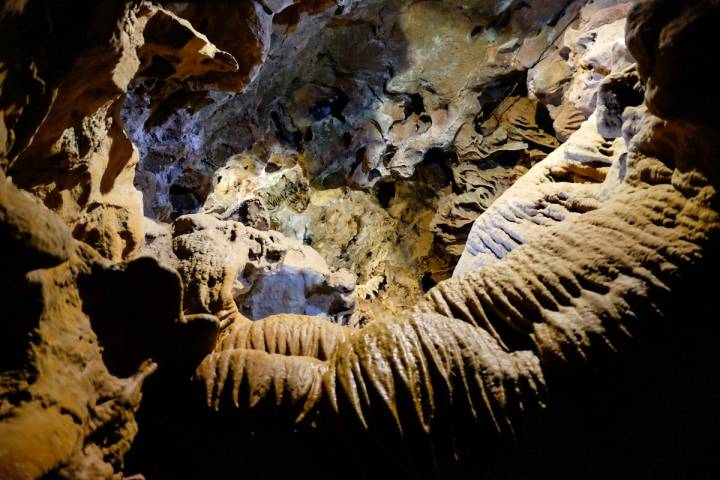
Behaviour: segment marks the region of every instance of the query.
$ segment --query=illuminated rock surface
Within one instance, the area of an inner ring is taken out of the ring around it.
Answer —
[[[716,189],[720,154],[717,89],[710,83],[720,4],[715,0],[693,2],[597,0],[283,1],[131,3],[78,1],[66,6],[31,0],[6,3],[0,10],[0,233],[3,244],[0,337],[0,478],[266,478],[702,478],[713,475],[713,444],[705,441],[720,425],[714,402],[718,394],[714,291],[720,221]]]

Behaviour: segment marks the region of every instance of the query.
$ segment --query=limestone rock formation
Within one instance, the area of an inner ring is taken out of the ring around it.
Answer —
[[[433,240],[431,224],[436,208],[435,188],[449,189],[449,175],[437,165],[422,166],[410,181],[382,183],[374,194],[344,187],[315,190],[294,159],[276,158],[272,161],[279,169],[269,173],[250,159],[232,160],[215,174],[216,188],[206,202],[206,210],[221,218],[242,219],[249,225],[276,229],[288,237],[300,240],[317,250],[334,269],[348,269],[355,274],[357,285],[375,284],[376,288],[369,288],[359,299],[359,307],[369,320],[379,308],[408,308],[422,293],[421,277],[436,275],[446,279],[452,268],[451,260],[441,252]]]
[[[321,238],[316,219],[332,217],[336,202],[295,203],[284,214],[275,194],[258,195],[260,189],[298,189],[299,198],[314,196],[314,191],[349,187],[356,199],[365,193],[366,210],[377,210],[374,195],[384,203],[408,204],[423,220],[416,222],[376,213],[359,227],[358,240],[380,232],[388,240],[359,245],[357,250],[378,249],[388,252],[387,266],[380,265],[357,277],[359,285],[379,277],[381,285],[402,284],[400,296],[381,287],[380,297],[406,297],[410,305],[426,288],[449,275],[470,224],[484,208],[477,200],[472,208],[454,207],[455,197],[468,193],[459,202],[485,195],[457,186],[447,163],[460,154],[461,169],[468,164],[462,153],[481,143],[484,157],[492,150],[519,150],[526,139],[530,142],[522,157],[509,160],[509,167],[523,163],[515,174],[502,169],[483,186],[492,191],[489,199],[500,193],[518,174],[558,145],[545,109],[523,97],[526,82],[523,73],[543,54],[535,30],[555,16],[568,17],[563,1],[524,6],[499,2],[471,2],[450,10],[427,2],[375,1],[336,6],[320,2],[300,2],[289,8],[285,4],[247,10],[247,20],[237,25],[237,13],[228,12],[225,23],[210,19],[213,7],[179,5],[170,7],[207,27],[206,32],[223,48],[242,56],[243,81],[234,87],[240,94],[211,93],[213,103],[201,109],[187,108],[158,122],[151,119],[155,111],[141,79],[135,83],[122,114],[132,139],[142,152],[136,186],[145,192],[145,214],[164,222],[196,210],[226,216],[251,206],[262,228],[267,210],[271,227],[299,240],[312,240],[333,268],[348,267],[351,262],[333,253],[345,250],[344,235]],[[250,45],[241,52],[227,39],[239,29]],[[409,230],[407,243],[394,244],[396,225]],[[436,243],[431,237],[443,229],[460,231]],[[555,41],[562,28],[544,29],[545,41]],[[420,238],[418,252],[406,253],[412,238]],[[361,55],[347,56],[343,51],[362,45]],[[444,214],[431,221],[442,200]],[[402,279],[388,278],[388,271],[401,272]],[[456,62],[446,66],[445,55],[456,57]],[[463,217],[461,227],[448,217]],[[278,40],[273,44],[267,40],[271,33]],[[339,223],[353,222],[350,215]],[[382,198],[394,190],[391,200]]]
[[[5,312],[1,336],[0,425],[0,478],[109,478],[120,475],[123,459],[137,431],[134,414],[140,404],[142,383],[158,364],[184,364],[163,343],[163,338],[175,341],[196,363],[213,343],[219,324],[212,316],[183,317],[180,280],[176,272],[160,267],[154,259],[139,259],[123,264],[112,264],[135,253],[142,241],[140,193],[131,186],[138,154],[123,132],[119,117],[123,91],[137,70],[151,68],[154,60],[167,62],[166,78],[180,81],[207,70],[233,70],[235,60],[217,49],[185,21],[149,3],[85,5],[79,2],[66,10],[48,6],[44,12],[38,2],[15,2],[1,7],[2,59],[0,70],[2,93],[0,211],[4,275],[0,288]],[[133,291],[144,282],[159,285],[151,294]],[[33,28],[44,17],[48,27]],[[128,352],[124,342],[134,346]]]
[[[717,1],[703,0],[692,4],[681,5],[659,4],[652,2],[640,2],[631,14],[628,28],[627,43],[638,62],[638,68],[641,78],[646,81],[647,93],[646,98],[649,109],[662,118],[685,121],[695,124],[716,124],[717,98],[713,95],[706,95],[708,84],[701,83],[712,66],[712,56],[703,51],[702,46],[712,44],[713,33],[712,28],[718,16]]]
[[[706,260],[713,260],[720,230],[714,181],[717,143],[708,137],[706,127],[652,116],[643,107],[626,106],[622,138],[607,141],[597,131],[597,118],[592,116],[568,142],[535,166],[509,189],[476,221],[454,278],[429,291],[425,302],[398,318],[382,319],[348,335],[328,358],[327,350],[316,347],[339,335],[331,328],[314,338],[314,344],[289,351],[281,344],[220,343],[196,373],[205,385],[209,407],[253,412],[268,408],[284,412],[291,421],[323,426],[341,421],[368,434],[424,472],[439,467],[441,453],[434,446],[455,445],[450,455],[468,454],[460,443],[467,434],[476,441],[490,432],[508,432],[535,408],[541,408],[547,379],[557,382],[568,371],[586,364],[602,364],[601,357],[624,353],[628,344],[671,311],[671,299],[689,282],[703,282],[696,274]],[[310,319],[286,318],[284,338],[299,338]],[[430,441],[413,444],[400,440],[408,435],[428,435]],[[706,145],[688,154],[689,138]],[[653,17],[631,17],[642,25]],[[476,428],[480,437],[467,433]]]
[[[581,7],[563,32],[561,40],[549,50],[542,60],[528,72],[528,85],[531,97],[537,98],[548,106],[559,138],[564,141],[592,114],[597,105],[598,87],[605,77],[623,70],[634,62],[625,45],[624,36],[625,20],[632,2],[611,0],[591,2]]]
[[[138,429],[133,416],[139,405],[143,381],[158,365],[150,359],[161,361],[168,357],[162,353],[161,338],[172,335],[175,322],[187,322],[179,309],[179,278],[174,271],[163,269],[152,259],[142,259],[122,265],[112,265],[87,245],[72,239],[69,229],[58,216],[12,185],[0,174],[0,212],[2,244],[10,256],[3,259],[4,274],[1,284],[4,316],[0,331],[0,365],[0,477],[11,479],[41,478],[52,475],[63,478],[109,478],[121,469],[123,459]],[[152,303],[143,304],[143,295],[133,291],[139,281],[156,282],[160,287],[152,294]],[[133,296],[138,303],[124,307],[116,304]],[[122,345],[123,340],[135,343],[135,348],[128,352]],[[106,289],[116,289],[111,296]]]
[[[79,15],[89,26],[90,37],[80,49],[71,53],[72,61],[63,69],[51,70],[53,60],[39,59],[50,63],[47,72],[38,72],[32,57],[19,64],[11,64],[3,82],[11,85],[34,72],[41,94],[28,96],[30,104],[10,109],[11,117],[5,123],[7,141],[3,147],[3,167],[16,185],[32,192],[71,225],[74,236],[92,245],[105,257],[116,261],[128,257],[138,249],[142,241],[142,196],[133,186],[137,152],[126,136],[119,118],[124,92],[132,79],[140,70],[146,74],[150,71],[169,81],[183,81],[211,70],[229,71],[238,67],[229,54],[218,50],[184,20],[161,8],[148,4],[120,6],[107,2],[96,9],[98,16],[96,23]],[[19,41],[31,33],[28,25],[34,21],[32,7],[24,11],[8,13],[8,29],[2,42]],[[50,30],[46,41],[53,41],[53,35],[76,33]],[[73,12],[56,13],[62,20]],[[65,29],[73,28],[59,21]],[[35,46],[36,38],[27,42]]]
[[[75,2],[66,6],[40,0],[22,0],[0,6],[0,267],[0,479],[301,477],[328,478],[697,478],[712,473],[714,452],[704,439],[720,425],[713,400],[717,395],[713,280],[720,258],[718,94],[709,82],[719,1],[613,0],[288,1],[202,2]]]
[[[196,214],[179,217],[169,229],[154,223],[141,253],[161,259],[164,264],[176,269],[184,280],[184,310],[189,313],[216,314],[234,301],[243,314],[253,321],[278,313],[290,313],[320,316],[337,323],[348,323],[353,314],[355,305],[355,278],[348,270],[331,271],[321,256],[312,248],[272,231],[259,231],[234,221],[223,221],[209,215]]]

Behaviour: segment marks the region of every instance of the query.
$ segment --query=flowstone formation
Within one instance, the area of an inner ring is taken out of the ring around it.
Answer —
[[[712,321],[719,238],[717,110],[720,98],[709,80],[720,1],[592,0],[320,1],[166,2],[78,1],[66,6],[28,0],[7,3],[0,8],[0,218],[3,318],[0,322],[0,479],[129,479],[270,477],[359,478],[699,478],[715,471],[713,445],[705,441],[720,426],[716,405],[717,327]]]

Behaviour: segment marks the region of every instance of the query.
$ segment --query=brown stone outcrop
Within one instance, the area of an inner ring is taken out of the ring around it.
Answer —
[[[682,2],[661,0],[574,2],[436,2],[296,3],[282,1],[246,2],[227,18],[242,23],[239,63],[171,11],[149,3],[113,4],[61,13],[44,1],[54,31],[74,42],[46,50],[31,42],[1,56],[0,262],[0,478],[123,478],[124,462],[149,479],[194,476],[436,477],[603,477],[650,471],[647,451],[661,445],[679,458],[660,478],[694,474],[685,458],[697,459],[703,428],[714,428],[712,396],[716,333],[712,280],[720,261],[718,94],[706,84],[711,60],[690,49],[713,41],[719,1]],[[132,125],[158,192],[175,195],[179,206],[147,202],[173,224],[142,219],[140,195],[132,181],[138,153],[123,132],[120,103],[132,77],[133,107],[144,111]],[[11,2],[0,9],[1,40],[18,39],[41,2]],[[708,425],[680,425],[681,448],[664,446],[655,409],[660,403],[676,422],[690,417]],[[201,5],[168,6],[221,33],[222,43],[231,39],[227,26]],[[194,113],[183,96],[211,89],[243,93],[211,92],[212,107]],[[590,429],[581,421],[595,415],[598,425],[619,415],[620,428]],[[204,212],[180,215],[203,205],[186,201],[202,187],[208,195]],[[461,255],[452,276],[435,284],[452,255]],[[174,134],[190,126],[201,129],[158,142],[170,122]],[[343,50],[353,38],[366,50],[353,56]],[[604,462],[603,453],[632,448],[609,457],[632,462]],[[271,33],[290,50],[272,50]],[[400,70],[379,61],[403,57]],[[645,427],[631,420],[645,412],[650,419]],[[74,53],[53,62],[47,52]],[[307,43],[318,31],[327,33],[318,44]],[[170,109],[146,124],[160,105]],[[149,436],[133,446],[139,428]]]
[[[89,39],[74,51],[63,75],[56,70],[49,71],[45,80],[35,63],[12,65],[4,77],[5,91],[24,75],[41,75],[34,80],[44,94],[30,97],[29,104],[23,106],[19,103],[7,111],[6,129],[2,165],[15,184],[37,196],[49,208],[56,212],[70,225],[74,236],[93,246],[105,257],[115,261],[127,258],[137,251],[142,241],[142,195],[132,186],[138,154],[125,134],[119,117],[124,93],[133,77],[142,72],[162,70],[162,77],[170,81],[185,81],[210,70],[231,71],[237,68],[235,60],[228,54],[217,49],[186,21],[159,7],[144,3],[120,7],[106,1],[97,10],[99,20],[94,24],[88,20]],[[29,7],[27,12],[8,13],[5,19],[11,34],[22,38],[22,29],[34,20]]]
[[[0,477],[10,479],[29,479],[51,476],[78,479],[112,478],[122,467],[123,459],[138,429],[133,415],[140,405],[142,384],[147,376],[173,355],[163,350],[161,338],[174,338],[176,329],[196,317],[185,318],[180,309],[180,280],[176,272],[162,267],[153,259],[145,258],[114,266],[84,243],[72,239],[69,229],[58,216],[12,185],[0,173],[0,239],[10,255],[2,260],[4,273],[0,286],[4,313],[0,335]],[[134,291],[142,283],[158,287],[144,295]],[[214,321],[210,316],[199,322]],[[123,305],[130,297],[134,302]]]

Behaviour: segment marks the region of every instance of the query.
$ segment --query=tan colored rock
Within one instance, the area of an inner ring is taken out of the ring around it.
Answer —
[[[144,251],[173,264],[184,280],[184,310],[189,313],[214,314],[233,305],[232,310],[254,320],[281,313],[318,315],[338,323],[348,323],[355,309],[355,277],[347,271],[331,271],[323,259],[315,250],[299,241],[290,239],[275,231],[259,231],[236,222],[219,220],[211,215],[196,214],[179,217],[172,226],[172,253],[161,251],[169,246],[168,232],[158,232],[152,242]]]
[[[625,109],[623,137],[607,141],[598,133],[596,119],[592,116],[570,139],[509,188],[475,223],[456,276],[432,289],[420,305],[398,317],[382,319],[344,336],[333,325],[313,334],[312,344],[288,349],[285,345],[299,345],[313,322],[304,317],[282,318],[284,342],[260,345],[243,339],[219,344],[196,371],[199,383],[205,387],[207,406],[222,412],[234,411],[251,417],[269,411],[291,424],[331,430],[339,424],[377,441],[402,457],[407,468],[439,470],[436,446],[471,442],[470,448],[453,450],[449,455],[478,455],[477,444],[490,444],[512,431],[537,409],[544,409],[545,388],[556,388],[570,373],[598,367],[609,356],[624,358],[643,334],[669,319],[682,329],[684,318],[665,318],[673,302],[704,301],[694,289],[706,280],[697,274],[706,261],[714,261],[720,233],[715,176],[718,141],[709,134],[709,127],[659,119],[640,107]],[[408,432],[419,432],[423,441],[412,443]],[[257,325],[269,335],[276,325]],[[331,355],[324,346],[336,344]]]
[[[285,344],[299,345],[312,320],[305,318],[282,318],[284,343],[277,350],[274,343],[260,345],[242,341],[219,344],[215,353],[207,357],[197,371],[198,381],[205,386],[208,406],[221,412],[237,411],[250,416],[271,410],[282,421],[322,428],[339,423],[357,428],[378,440],[418,429],[434,444],[463,440],[467,433],[474,443],[512,431],[516,423],[542,407],[547,376],[599,362],[602,355],[626,351],[624,346],[662,314],[665,297],[687,277],[678,271],[692,272],[720,233],[720,217],[711,207],[716,190],[704,180],[689,198],[686,189],[689,178],[640,153],[621,155],[621,144],[609,156],[591,121],[563,148],[538,165],[502,197],[507,201],[479,218],[478,226],[491,219],[494,211],[507,215],[496,220],[486,245],[488,262],[476,263],[473,270],[441,284],[429,293],[425,304],[401,317],[378,320],[340,341],[327,361],[323,346],[340,336],[330,325],[307,346],[288,351]],[[433,452],[424,443],[398,443],[415,467],[432,465]],[[595,175],[597,160],[604,157],[608,175]],[[277,327],[257,325],[269,334]],[[703,174],[696,170],[692,181],[699,181]]]
[[[238,308],[298,305],[283,295],[298,286],[297,279],[262,285],[287,269],[302,270],[303,308],[323,296],[333,299],[320,305],[332,316],[349,306],[355,278],[331,272],[317,252],[298,241],[203,214],[179,217],[172,227],[146,222],[144,254],[155,252],[159,260],[143,257],[115,266],[75,239],[60,218],[21,193],[0,174],[0,238],[11,245],[10,267],[0,282],[5,321],[0,322],[0,478],[116,478],[134,432],[141,382],[152,368],[147,357],[161,364],[178,351],[184,360],[204,358],[194,375],[210,419],[215,411],[229,436],[208,427],[194,442],[221,439],[228,465],[200,464],[202,472],[237,467],[244,440],[258,420],[263,430],[311,431],[344,456],[335,439],[379,446],[380,455],[360,458],[363,466],[391,458],[410,476],[416,472],[439,477],[468,465],[493,463],[492,453],[530,428],[561,388],[576,389],[575,379],[604,368],[607,358],[624,361],[666,321],[682,333],[698,324],[669,314],[677,304],[707,305],[702,269],[717,270],[720,218],[717,195],[719,145],[714,117],[708,120],[704,104],[697,114],[673,102],[674,74],[664,78],[664,57],[682,58],[686,39],[709,38],[706,19],[717,15],[717,2],[702,2],[691,7],[647,0],[632,10],[629,45],[641,53],[641,75],[648,85],[647,106],[635,107],[617,91],[634,77],[626,70],[606,74],[597,93],[594,77],[579,78],[565,112],[568,142],[541,160],[556,144],[540,124],[536,101],[499,96],[500,113],[459,121],[464,156],[450,160],[457,185],[469,190],[441,208],[449,226],[466,226],[471,218],[457,211],[465,200],[483,204],[484,211],[474,224],[455,276],[434,288],[414,307],[419,261],[435,247],[428,227],[437,208],[431,186],[449,196],[449,185],[428,180],[442,168],[406,157],[394,167],[411,179],[391,184],[384,178],[375,195],[347,188],[315,189],[295,162],[252,162],[256,175],[244,175],[236,161],[214,199],[218,214],[233,213],[233,191],[257,195],[269,205],[271,219],[290,219],[286,225],[318,248],[367,272],[358,294],[382,300],[367,325],[350,329],[313,316],[280,313],[252,322]],[[94,199],[72,232],[110,256],[133,255],[122,236],[134,217]],[[373,128],[403,145],[418,159],[429,140],[422,113],[389,107]],[[440,139],[457,123],[419,81],[429,117]],[[516,41],[486,31],[490,57],[501,63],[521,52]],[[534,23],[536,10],[524,1],[486,4],[509,15],[506,21]],[[607,27],[610,45],[616,40],[616,12],[592,10],[582,34]],[[69,207],[85,184],[59,170],[51,172],[69,193],[56,207]],[[436,6],[419,3],[411,19],[443,18]],[[489,206],[490,200],[522,169],[538,162]],[[608,95],[587,121],[581,123],[595,95]],[[82,147],[69,132],[62,137],[62,152]],[[499,163],[507,154],[530,157],[501,170]],[[616,51],[595,45],[599,66]],[[688,54],[689,72],[706,66],[707,61]],[[336,114],[321,125],[331,130],[346,123]],[[340,18],[330,28],[368,28]],[[413,108],[417,93],[397,93]],[[338,178],[332,170],[319,182],[326,187]],[[414,66],[434,65],[435,59],[413,58]],[[680,12],[679,22],[665,22],[667,12]],[[394,299],[382,298],[383,288],[401,293]],[[298,6],[280,24],[293,25]],[[437,28],[452,38],[451,21]],[[180,62],[191,70],[198,64],[188,58]],[[429,38],[417,38],[422,53]],[[281,118],[274,127],[290,132]],[[92,119],[108,119],[104,110]],[[180,420],[193,420],[190,410]]]
[[[493,166],[493,162],[487,162],[482,168],[472,163],[461,164],[456,169],[456,175],[466,184],[465,193],[446,196],[441,199],[430,227],[450,255],[459,258],[465,248],[469,232],[478,217],[489,208],[491,204],[527,170],[526,166],[521,164],[511,168],[497,165]]]
[[[435,248],[430,224],[436,208],[433,189],[428,184],[442,181],[436,170],[427,169],[426,180],[416,178],[408,182],[387,183],[388,197],[380,200],[384,193],[363,192],[345,187],[321,190],[314,189],[300,166],[293,163],[302,159],[273,157],[272,163],[279,166],[279,170],[268,172],[256,158],[243,157],[231,161],[216,173],[213,193],[208,197],[204,210],[222,219],[236,219],[244,204],[260,202],[263,216],[267,215],[271,229],[278,229],[287,237],[305,242],[313,247],[331,268],[349,270],[355,277],[354,282],[367,287],[367,292],[357,298],[360,316],[366,320],[374,318],[381,312],[400,310],[411,306],[423,293],[423,276],[432,277],[434,282],[447,277],[452,267],[450,258]],[[245,216],[242,223],[251,227],[251,219]]]
[[[140,405],[142,382],[160,364],[175,365],[177,349],[190,354],[179,363],[191,365],[205,354],[217,335],[218,323],[212,316],[184,317],[181,310],[182,290],[178,274],[145,257],[115,266],[71,234],[97,247],[106,258],[118,260],[132,255],[142,241],[140,195],[132,185],[136,152],[125,136],[118,116],[123,92],[136,72],[163,57],[173,67],[172,82],[209,70],[234,68],[232,59],[216,49],[184,21],[151,4],[118,5],[67,5],[62,20],[56,21],[54,7],[43,10],[48,18],[36,18],[37,10],[16,2],[0,11],[2,43],[19,47],[2,53],[0,81],[2,88],[0,165],[9,175],[0,174],[0,237],[10,257],[2,261],[6,274],[0,282],[0,296],[6,317],[0,328],[0,477],[10,479],[53,477],[79,479],[119,478],[124,456],[138,430],[134,415]],[[48,32],[27,25],[49,24]],[[31,191],[21,193],[12,183]],[[27,36],[37,31],[39,39]]]
[[[42,206],[30,195],[15,188],[9,183],[0,170],[0,233],[4,241],[5,250],[2,261],[3,267],[11,272],[53,267],[66,261],[69,257],[72,249],[69,231],[67,227],[58,217],[46,215]]]
[[[208,72],[193,80],[194,85],[202,85],[202,89],[236,92],[241,92],[252,81],[267,57],[270,47],[273,24],[280,24],[291,30],[299,22],[302,15],[313,15],[336,5],[335,1],[321,0],[278,0],[261,2],[252,1],[235,4],[184,2],[174,2],[167,5],[168,9],[187,20],[209,36],[214,44],[228,52],[236,59],[239,66],[237,71],[229,74],[225,72]]]
[[[598,93],[597,118],[598,124],[598,132],[605,138],[609,139],[616,138],[622,135],[623,113],[626,108],[642,104],[644,95],[644,87],[640,81],[635,64],[621,72],[614,73],[607,76],[600,85]]]
[[[171,81],[182,81],[210,70],[231,71],[237,67],[230,55],[215,48],[205,37],[194,30],[189,23],[160,8],[147,4],[126,7],[119,17],[107,16],[98,21],[98,30],[83,49],[75,54],[72,70],[55,85],[48,85],[52,90],[52,100],[34,126],[35,132],[26,145],[20,146],[5,163],[7,173],[16,185],[31,192],[62,217],[79,237],[89,242],[104,255],[115,261],[128,257],[138,249],[142,240],[142,210],[141,195],[132,185],[138,153],[124,133],[119,117],[123,94],[132,78],[140,71],[156,68],[163,62],[171,70],[164,75]],[[116,24],[109,24],[113,18],[119,18]]]
[[[612,74],[618,74],[634,63],[624,43],[625,20],[632,3],[619,0],[588,3],[572,16],[568,11],[569,23],[556,44],[552,45],[541,61],[531,67],[528,73],[528,89],[531,98],[536,98],[547,105],[554,120],[554,127],[559,139],[564,142],[595,111],[599,88],[604,78]]]
[[[690,3],[676,3],[659,6],[654,2],[644,0],[637,3],[629,17],[627,36],[628,46],[638,62],[640,77],[647,81],[646,101],[651,112],[664,118],[701,124],[717,124],[718,105],[716,96],[712,94],[713,84],[706,82],[709,78],[707,72],[714,71],[714,56],[707,51],[707,47],[713,44],[715,36],[714,26],[718,18],[718,3],[713,0],[702,0]]]
[[[489,158],[494,154],[501,151],[524,150],[528,151],[540,149],[550,151],[560,145],[557,139],[537,124],[543,112],[542,107],[537,102],[524,97],[514,96],[507,96],[485,119],[479,127],[479,133],[474,132],[471,125],[466,125],[456,141],[459,157],[464,161],[481,161]]]
[[[464,253],[455,270],[456,275],[479,268],[505,256],[520,243],[525,243],[526,232],[524,228],[537,229],[541,225],[551,225],[582,212],[585,202],[589,207],[598,203],[598,196],[608,193],[602,191],[616,186],[617,179],[609,175],[608,186],[603,187],[603,181],[613,163],[617,169],[621,156],[627,152],[623,139],[606,141],[598,134],[594,118],[583,123],[583,125],[570,139],[518,180],[480,216],[473,226]],[[517,219],[510,232],[504,225],[508,222],[513,223]],[[573,175],[573,172],[583,172],[585,175]],[[569,183],[558,184],[561,179]],[[509,206],[504,202],[513,202]]]
[[[159,337],[172,335],[174,321],[187,322],[180,311],[180,281],[175,272],[161,268],[152,260],[144,259],[118,266],[111,265],[88,246],[73,239],[61,219],[7,182],[5,178],[0,179],[0,238],[14,258],[4,262],[5,274],[0,282],[0,296],[5,314],[0,329],[0,476],[9,480],[42,478],[48,475],[76,479],[116,478],[137,429],[134,415],[140,405],[142,382],[158,365],[150,359],[161,362],[168,358],[159,345]],[[161,285],[153,293],[152,306],[136,296],[137,304],[126,302],[142,282]]]
[[[572,134],[578,130],[587,119],[587,114],[570,103],[563,103],[558,107],[549,109],[554,118],[553,126],[555,130],[558,139],[563,142],[567,141]]]
[[[538,101],[512,95],[502,100],[480,125],[465,124],[455,141],[459,163],[452,166],[455,193],[441,199],[430,227],[448,253],[456,257],[462,254],[472,224],[493,202],[496,198],[535,163],[545,157],[548,152],[556,148],[559,144],[556,138],[545,129],[552,130],[548,113]]]

